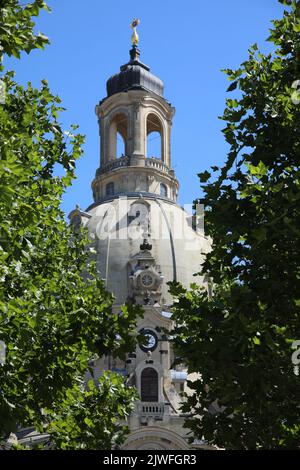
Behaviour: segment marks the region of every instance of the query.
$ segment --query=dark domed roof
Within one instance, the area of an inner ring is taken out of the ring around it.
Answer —
[[[150,68],[146,65],[139,61],[139,57],[140,53],[136,46],[133,46],[130,52],[130,61],[126,64],[120,67],[120,71],[118,74],[114,75],[108,79],[106,87],[107,87],[107,95],[110,96],[116,93],[133,89],[141,89],[153,92],[160,96],[163,96],[163,90],[164,86],[162,80],[161,80],[150,72]]]

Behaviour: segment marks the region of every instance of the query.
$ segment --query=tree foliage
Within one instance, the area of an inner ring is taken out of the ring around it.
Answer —
[[[135,390],[125,388],[123,378],[112,374],[104,377],[96,388],[83,389],[83,379],[91,360],[108,353],[125,358],[125,353],[134,348],[135,340],[134,335],[136,318],[140,311],[134,306],[122,306],[122,312],[113,312],[113,296],[106,291],[92,261],[91,242],[83,229],[75,233],[67,224],[60,206],[62,195],[75,176],[75,163],[82,153],[83,136],[75,134],[76,126],[65,132],[58,119],[63,109],[59,98],[51,94],[47,81],[43,81],[40,89],[34,89],[30,83],[24,88],[15,83],[13,72],[8,72],[1,78],[6,87],[5,98],[0,105],[0,290],[0,340],[6,344],[5,362],[0,367],[0,436],[5,437],[19,426],[33,426],[51,435],[52,445],[64,448],[110,447],[124,436],[124,428],[116,420],[127,416],[133,404]],[[37,15],[44,2],[36,1],[21,7],[17,1],[1,1],[1,15],[6,36],[1,41],[4,53],[18,55],[23,50],[28,51],[47,42],[32,34],[31,15]],[[81,428],[82,421],[89,429]]]
[[[38,48],[42,49],[49,41],[47,37],[41,33],[35,34],[34,29],[35,24],[31,17],[37,17],[42,9],[49,11],[51,10],[43,0],[35,0],[31,2],[26,2],[22,3],[18,0],[0,0],[0,59],[2,59],[4,54],[5,54],[19,58],[22,51],[29,53],[32,50]]]
[[[55,444],[57,448],[64,450],[73,449],[83,449],[90,450],[118,448],[123,443],[127,433],[127,427],[125,423],[134,406],[137,396],[133,388],[126,387],[118,375],[110,372],[106,372],[99,379],[97,384],[92,380],[88,381],[87,388],[83,384],[71,392],[68,392],[63,413],[59,410],[57,417],[52,411],[48,418],[49,424],[47,430]]]
[[[274,52],[267,55],[260,53],[256,44],[250,48],[248,59],[236,70],[225,70],[231,83],[228,90],[234,93],[234,98],[229,99],[222,118],[226,123],[223,133],[230,148],[227,160],[223,167],[200,175],[204,194],[206,234],[212,238],[212,248],[203,266],[203,271],[215,283],[212,297],[195,285],[189,291],[174,283],[170,290],[175,295],[174,318],[179,325],[174,331],[177,350],[187,363],[190,373],[197,372],[199,378],[189,385],[193,392],[182,409],[192,412],[193,416],[188,425],[196,436],[227,449],[298,448],[300,436],[299,408],[300,378],[293,373],[292,343],[300,337],[300,172],[299,168],[300,154],[300,77],[300,1],[281,1],[287,6],[281,19],[274,20],[269,39],[274,45]]]

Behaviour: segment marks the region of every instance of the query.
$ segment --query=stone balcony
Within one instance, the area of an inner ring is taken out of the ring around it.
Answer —
[[[163,402],[139,402],[137,405],[137,411],[140,418],[152,418],[157,421],[163,420],[164,415],[169,414],[169,405]]]
[[[157,169],[171,175],[172,177],[174,174],[174,170],[171,169],[166,165],[159,159],[154,157],[150,157],[145,159],[145,166]]]
[[[130,156],[123,156],[109,162],[104,166],[97,169],[96,176],[98,176],[116,169],[119,168],[130,166]],[[170,168],[162,162],[159,158],[154,157],[145,158],[145,167],[152,168],[163,172],[169,175],[174,177],[174,170]]]
[[[129,166],[129,158],[128,156],[125,156],[118,158],[109,162],[105,165],[98,168],[96,172],[96,176],[109,172],[117,168]]]

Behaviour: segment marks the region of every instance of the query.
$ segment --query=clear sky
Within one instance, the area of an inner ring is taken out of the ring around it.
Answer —
[[[60,95],[67,110],[60,119],[68,130],[71,123],[78,124],[80,132],[86,135],[84,155],[77,165],[77,178],[65,194],[62,207],[68,214],[78,203],[83,210],[93,201],[90,185],[99,164],[99,138],[97,121],[94,112],[95,105],[106,95],[106,80],[119,70],[120,66],[128,61],[131,31],[129,25],[134,17],[142,19],[139,28],[141,60],[151,67],[151,71],[165,82],[165,98],[177,109],[173,123],[172,146],[172,164],[180,183],[179,203],[188,204],[201,194],[197,174],[213,165],[220,165],[225,160],[227,149],[221,130],[225,123],[218,119],[223,112],[228,84],[226,76],[220,70],[224,68],[237,68],[247,57],[248,47],[256,41],[263,52],[269,51],[271,46],[266,41],[271,19],[280,18],[283,7],[275,0],[87,0],[47,0],[52,12],[42,14],[37,20],[37,29],[49,37],[52,44],[43,51],[34,51],[28,56],[24,54],[21,61],[6,60],[6,64],[17,71],[17,80],[22,83],[29,81],[38,86],[40,80],[46,77],[53,93]]]

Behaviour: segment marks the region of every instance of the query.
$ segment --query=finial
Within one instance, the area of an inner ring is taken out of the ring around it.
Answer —
[[[131,29],[132,27],[133,32],[131,37],[131,41],[133,46],[137,46],[139,41],[139,37],[137,31],[136,32],[136,27],[139,25],[140,21],[139,19],[135,18],[134,18],[130,25]]]

